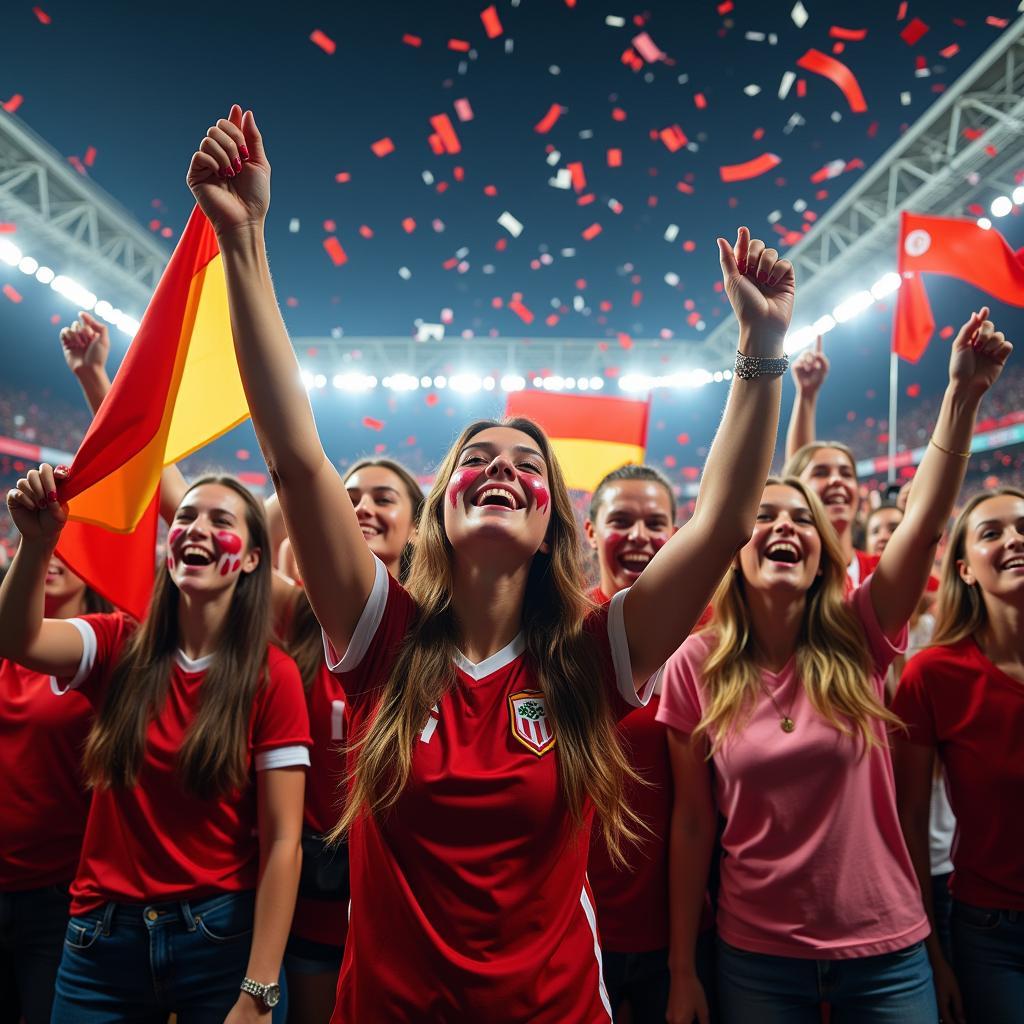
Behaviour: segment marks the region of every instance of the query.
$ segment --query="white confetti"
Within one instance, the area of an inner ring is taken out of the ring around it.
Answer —
[[[424,170],[421,175],[422,179],[427,186],[434,184],[434,177],[431,171],[427,170]]]
[[[744,34],[747,41],[758,42],[764,42],[766,38],[766,34],[764,32],[756,31],[748,31]]]
[[[778,37],[776,33],[768,33],[768,42],[770,46],[776,46],[778,42]]]
[[[841,112],[837,111],[833,111],[831,114],[831,119],[834,123],[838,123],[842,120],[842,116]]]
[[[666,229],[664,235],[665,242],[673,242],[678,235],[679,229],[678,225],[674,224],[669,224]]]
[[[575,295],[573,299],[573,307],[575,312],[582,312],[585,308],[585,301],[582,295]]]
[[[796,79],[796,74],[791,71],[786,71],[783,75],[779,86],[778,95],[778,99],[785,99]]]
[[[751,83],[744,87],[744,93],[748,96],[752,97],[757,95],[761,92],[761,87],[755,83]]]
[[[561,70],[558,65],[551,65],[548,70],[551,75],[555,76],[559,75]]]
[[[900,95],[900,101],[903,106],[909,106],[911,102],[911,93],[908,91],[903,91]]]
[[[807,201],[803,199],[799,199],[794,202],[793,206],[793,210],[798,213],[803,212],[807,207]]]
[[[605,19],[605,24],[610,27],[617,28],[621,28],[625,26],[626,22],[623,16],[608,15]]]
[[[398,275],[404,280],[409,280],[412,276],[412,271],[407,267],[403,266],[398,269]]]
[[[579,132],[578,137],[582,140],[587,140],[593,138],[593,130],[589,129],[584,129]]]
[[[560,250],[560,255],[564,258],[571,258],[575,256],[576,252],[575,248],[569,247]]]
[[[552,187],[567,190],[572,187],[572,176],[570,171],[566,168],[560,168],[554,178],[549,179],[549,183]]]
[[[514,49],[514,40],[510,37],[505,39],[505,44],[504,49],[506,54],[512,54]]]
[[[678,286],[680,280],[679,275],[673,272],[667,272],[664,276],[665,283],[672,287]]]
[[[781,220],[782,214],[780,210],[774,210],[768,215],[767,219],[769,224],[774,224]]]
[[[556,150],[552,150],[548,155],[546,159],[549,166],[554,166],[558,164],[561,158],[561,153]]]
[[[797,28],[803,28],[809,18],[808,13],[801,1],[797,0],[791,12],[791,17]]]
[[[498,223],[504,228],[515,238],[519,237],[523,230],[523,226],[509,211],[505,211],[498,217]]]
[[[300,228],[300,222],[299,218],[291,218],[289,222],[289,232],[294,234],[299,232]]]
[[[932,71],[926,67],[924,68],[915,68],[915,77],[919,78],[923,78],[930,77]]]
[[[439,323],[429,323],[421,321],[417,323],[415,339],[418,342],[439,341],[443,340],[445,332],[444,325]]]

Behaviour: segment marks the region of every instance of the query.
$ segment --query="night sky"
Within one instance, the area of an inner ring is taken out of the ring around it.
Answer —
[[[418,321],[445,322],[448,335],[586,337],[607,345],[607,367],[629,372],[629,338],[669,338],[688,354],[728,311],[720,293],[715,237],[745,223],[763,237],[792,243],[1017,17],[1017,2],[802,2],[808,19],[798,28],[792,4],[679,0],[636,6],[587,0],[497,0],[491,39],[478,2],[203,5],[15,1],[0,16],[0,103],[23,97],[14,113],[63,155],[89,161],[88,175],[171,247],[193,204],[183,181],[189,158],[208,126],[236,100],[257,112],[274,173],[268,240],[277,287],[292,336],[411,335]],[[500,407],[500,397],[440,395],[437,405],[425,406],[426,394],[347,396],[328,391],[313,402],[330,452],[339,461],[380,446],[420,468],[437,460],[466,418]],[[18,305],[0,298],[0,346],[11,383],[73,396],[50,321],[75,315],[59,296],[5,266],[0,272],[24,297]],[[890,312],[883,307],[831,333],[828,342],[837,372],[828,415],[883,416]],[[722,385],[696,393],[656,395],[650,456],[677,476],[699,464],[725,395]],[[860,83],[869,109],[856,114],[834,83],[795,66],[812,47],[843,60]],[[937,278],[928,286],[939,325],[960,323],[983,296]],[[938,341],[920,366],[906,371],[926,395],[940,387],[946,354]],[[724,183],[719,169],[769,153],[781,158],[778,166],[751,180]],[[438,156],[430,149],[431,117],[448,116],[462,151]],[[1024,245],[1024,234],[1012,216],[997,224],[1014,246]],[[838,160],[847,167],[835,178],[812,184],[811,175]],[[335,267],[322,245],[336,237],[348,261]],[[89,284],[88,274],[50,254],[56,268]],[[497,222],[505,210],[524,226],[516,238]],[[569,189],[550,184],[570,164],[579,165]],[[555,103],[561,112],[547,132],[535,128]],[[534,317],[528,325],[508,305],[517,298]],[[395,151],[378,158],[370,146],[386,137]],[[778,95],[785,72],[797,74],[785,100]],[[330,54],[309,38],[316,30],[335,45]],[[1024,318],[1004,310],[1009,334]],[[368,415],[385,424],[378,432],[362,425]],[[251,444],[245,431],[221,445]],[[380,376],[399,367],[366,367]]]

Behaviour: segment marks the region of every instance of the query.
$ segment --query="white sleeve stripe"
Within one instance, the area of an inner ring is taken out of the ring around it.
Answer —
[[[310,760],[308,748],[303,745],[292,745],[275,748],[256,754],[254,761],[256,771],[262,771],[293,766],[310,766]]]
[[[79,687],[89,675],[95,665],[97,654],[97,640],[94,628],[85,620],[73,617],[67,621],[79,631],[83,644],[83,652],[79,666],[73,678],[63,686],[55,677],[51,677],[50,682],[52,692],[58,696]]]
[[[331,642],[324,632],[323,637],[326,662],[330,671],[336,673],[350,672],[357,668],[367,651],[383,618],[389,591],[389,573],[381,560],[374,556],[375,566],[375,577],[371,591],[349,643],[347,650],[339,657]]]
[[[618,692],[625,702],[632,707],[643,707],[648,703],[662,671],[663,666],[645,683],[642,693],[637,693],[630,660],[628,641],[625,629],[623,608],[625,597],[628,592],[628,588],[615,594],[610,601],[608,613],[608,632]]]

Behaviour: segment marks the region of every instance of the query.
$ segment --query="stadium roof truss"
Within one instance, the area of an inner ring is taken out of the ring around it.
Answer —
[[[885,271],[895,269],[899,221],[902,210],[937,216],[961,214],[965,206],[979,197],[991,198],[993,190],[1009,194],[1015,186],[1014,171],[1021,166],[1024,129],[1024,18],[1019,18],[945,93],[816,223],[812,229],[784,255],[794,263],[798,288],[795,325],[812,322],[832,309],[843,296],[868,286]],[[731,362],[736,332],[730,318],[711,331],[703,347],[693,350],[710,366]]]
[[[15,223],[18,243],[38,256],[50,253],[57,273],[72,275],[92,290],[99,290],[101,281],[122,306],[134,305],[138,314],[146,307],[169,256],[167,250],[125,210],[85,176],[77,172],[57,152],[18,119],[0,109],[0,219]]]

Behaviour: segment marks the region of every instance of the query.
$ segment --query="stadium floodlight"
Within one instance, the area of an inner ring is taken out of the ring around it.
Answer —
[[[998,196],[992,202],[990,206],[990,210],[993,217],[1000,218],[1006,216],[1012,212],[1014,203],[1010,197],[1006,196]]]
[[[791,355],[808,347],[813,343],[816,336],[816,332],[812,326],[805,326],[787,334],[783,348],[787,355]]]
[[[58,275],[49,283],[52,289],[80,308],[89,311],[93,309],[97,301],[97,296],[77,282],[63,275]]]
[[[432,377],[424,375],[420,379],[420,386],[425,389],[432,387]]]
[[[36,280],[45,285],[52,284],[56,276],[54,271],[50,268],[46,266],[39,266],[35,273]]]
[[[483,378],[482,384],[484,391],[493,391],[497,382],[493,376],[489,375]]]
[[[23,256],[17,265],[18,269],[23,273],[27,275],[34,275],[39,266],[38,260],[30,256]]]
[[[483,383],[481,379],[478,375],[468,372],[464,372],[453,375],[448,382],[448,386],[453,390],[462,394],[469,394],[477,392],[481,389]]]
[[[899,289],[902,283],[902,279],[899,273],[893,272],[888,272],[872,285],[870,291],[876,300],[881,299]]]
[[[420,387],[420,380],[416,376],[405,373],[397,373],[383,379],[383,383],[384,387],[397,392],[405,392],[415,390]]]
[[[18,265],[22,258],[22,253],[19,247],[7,239],[0,237],[0,260],[10,266],[14,267]]]
[[[138,331],[141,325],[139,321],[122,312],[115,325],[124,333],[133,337]]]
[[[1011,197],[1014,204],[1019,205],[1024,204],[1024,186],[1018,186],[1012,191]]]
[[[817,319],[812,326],[815,334],[824,334],[829,332],[837,325],[835,319],[829,314],[825,314]]]
[[[300,376],[303,384],[307,392],[313,388],[314,384],[314,379],[313,374],[305,370],[300,370]]]
[[[593,390],[602,390],[604,386],[604,381],[603,377],[597,376],[592,376],[590,379],[590,388]]]
[[[501,389],[506,392],[514,392],[524,390],[526,386],[526,379],[518,374],[510,373],[502,376],[500,383]]]
[[[856,293],[838,304],[833,311],[832,315],[837,323],[844,323],[872,306],[876,300],[870,291],[864,290]]]
[[[377,377],[358,372],[336,373],[331,381],[336,389],[353,393],[360,393],[374,389],[377,385]]]
[[[543,387],[545,390],[557,392],[564,390],[565,380],[561,375],[552,375],[544,378]]]
[[[627,374],[619,378],[619,389],[627,393],[642,392],[650,390],[650,383],[651,379],[649,376],[640,374]]]
[[[314,376],[314,384],[317,389],[322,389],[326,386],[327,380],[326,375],[319,373]]]
[[[448,380],[446,376],[442,375],[438,375],[433,378],[433,387],[437,389],[445,389],[448,385]]]
[[[977,221],[978,226],[984,230],[990,230],[992,227],[992,222],[986,217],[980,217]]]

